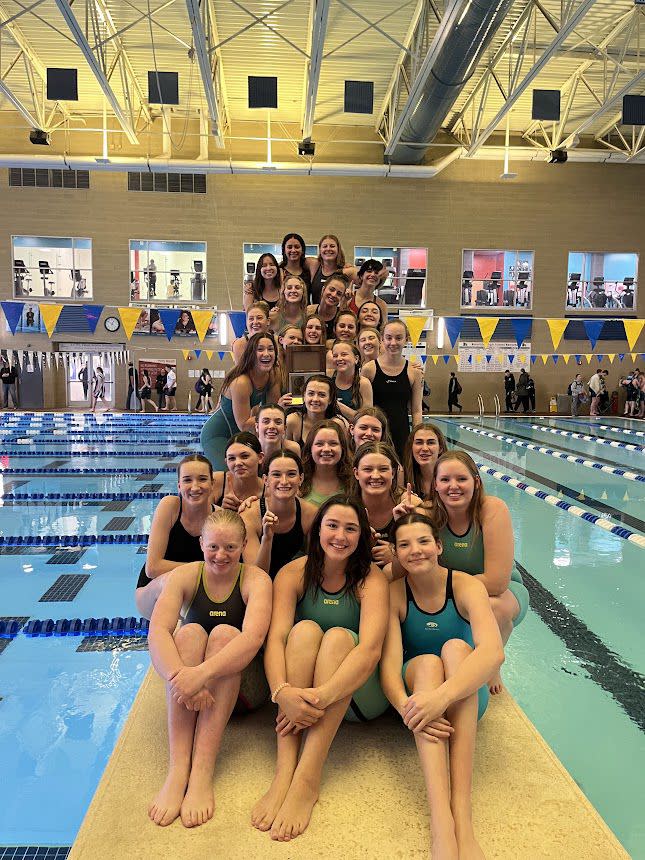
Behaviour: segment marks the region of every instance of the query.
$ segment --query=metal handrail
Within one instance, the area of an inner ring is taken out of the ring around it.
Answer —
[[[499,417],[501,410],[501,405],[499,397],[496,393],[494,397],[495,417]]]
[[[484,414],[484,402],[483,398],[481,394],[477,395],[479,414],[482,418]]]

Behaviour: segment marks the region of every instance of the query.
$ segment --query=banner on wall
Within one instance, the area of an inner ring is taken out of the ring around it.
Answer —
[[[528,368],[531,360],[531,341],[524,341],[522,346],[518,347],[516,341],[499,341],[491,342],[486,348],[481,341],[470,342],[461,340],[458,350],[458,371],[463,372],[502,372],[508,368],[515,369]]]

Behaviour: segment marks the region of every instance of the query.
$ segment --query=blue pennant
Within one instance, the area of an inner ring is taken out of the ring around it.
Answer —
[[[94,334],[102,312],[105,305],[94,305],[84,304],[83,307],[90,333]]]
[[[15,334],[18,323],[21,319],[24,303],[8,301],[2,301],[1,303],[3,311],[12,334]]]
[[[219,351],[218,354],[221,362],[226,354],[226,352],[225,351]]]
[[[202,351],[201,349],[196,349],[194,350],[195,354],[195,356],[198,360],[200,356]]]
[[[585,329],[586,335],[590,342],[592,349],[594,349],[604,326],[605,320],[583,320],[583,324]]]
[[[451,357],[450,355],[443,355],[442,357],[444,361],[445,364],[447,365]]]
[[[622,361],[624,360],[625,356],[625,354],[623,353],[619,354],[618,353],[619,361],[623,362]]]
[[[159,317],[163,325],[168,340],[170,341],[173,336],[176,324],[180,316],[181,310],[176,308],[158,308]]]
[[[535,363],[537,359],[537,355],[531,355],[531,363],[533,364]]]
[[[487,353],[486,358],[487,363],[490,363],[492,359],[492,355],[488,354]]]
[[[523,341],[531,334],[532,328],[532,319],[520,318],[512,318],[510,321],[517,344],[519,349],[522,345]]]
[[[457,340],[461,332],[463,324],[463,319],[458,317],[455,318],[451,317],[446,317],[444,320],[448,336],[452,347],[454,347]]]
[[[508,357],[509,364],[512,364],[514,360],[515,356],[514,354],[508,354],[507,359]]]
[[[555,364],[557,364],[559,357],[559,355],[557,354],[552,354],[552,358],[555,366]]]
[[[246,314],[242,311],[229,311],[228,316],[235,334],[236,338],[242,337],[246,328]]]

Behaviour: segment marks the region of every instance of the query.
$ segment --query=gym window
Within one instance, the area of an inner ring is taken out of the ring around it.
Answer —
[[[14,297],[21,299],[50,299],[56,302],[91,300],[93,295],[92,262],[92,240],[87,238],[29,236],[12,236],[12,277],[14,288]]]
[[[206,301],[206,243],[157,240],[130,240],[129,246],[130,262],[130,274],[129,289],[131,302],[150,301],[155,304],[172,303],[173,305],[201,303]]]
[[[565,313],[578,310],[585,313],[594,312],[604,314],[608,311],[628,314],[637,310],[638,253],[586,252],[570,252],[568,256],[568,275],[566,288]]]
[[[463,251],[460,308],[465,309],[473,309],[479,312],[495,309],[519,309],[530,310],[532,306],[534,259],[534,252],[526,250],[512,250],[468,249]]]

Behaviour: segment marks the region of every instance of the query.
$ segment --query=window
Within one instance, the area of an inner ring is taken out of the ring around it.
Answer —
[[[359,268],[367,259],[377,259],[388,269],[388,276],[377,291],[377,295],[389,305],[426,307],[427,297],[427,276],[428,254],[427,248],[382,247],[356,246],[354,250],[354,264]]]
[[[150,240],[130,240],[130,300],[134,302],[153,300],[157,304],[169,302],[175,305],[185,303],[206,302],[206,242],[181,242]]]
[[[460,307],[479,310],[508,308],[530,310],[532,306],[534,255],[534,251],[520,250],[464,250],[462,258],[462,274]]]
[[[14,292],[14,298],[26,299],[28,298],[49,299],[56,302],[75,301],[86,301],[92,298],[93,293],[92,276],[92,240],[87,238],[38,237],[30,236],[12,236],[12,265]]]
[[[253,281],[261,257],[265,254],[273,254],[279,266],[282,260],[282,250],[281,243],[243,243],[243,283],[248,283]],[[306,256],[315,258],[318,254],[318,245],[306,245]]]
[[[568,275],[565,304],[566,311],[581,310],[585,312],[594,311],[602,314],[608,311],[629,312],[635,311],[637,306],[636,300],[638,272],[638,255],[634,253],[588,252],[570,252],[568,256]]]

